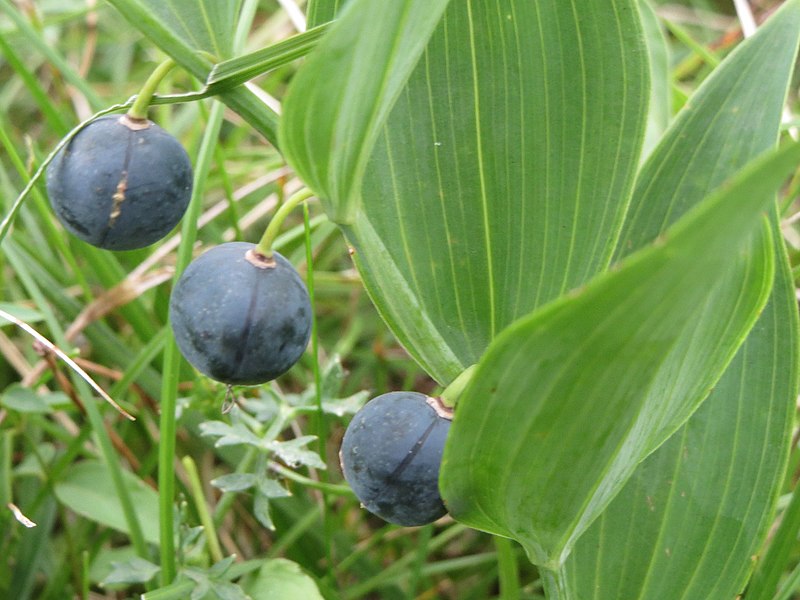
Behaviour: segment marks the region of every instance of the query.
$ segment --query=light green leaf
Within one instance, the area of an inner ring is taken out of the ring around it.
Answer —
[[[257,76],[304,56],[316,46],[319,40],[327,30],[327,25],[322,25],[251,53],[224,61],[214,66],[206,82],[207,91],[212,93],[218,89],[229,89],[234,86],[244,83]]]
[[[55,494],[60,502],[75,512],[93,521],[125,533],[129,533],[126,521],[109,472],[102,462],[89,460],[77,464],[70,468],[64,477],[55,484]],[[123,471],[123,477],[146,541],[155,544],[159,544],[159,531],[158,500],[157,493],[128,471]]]
[[[673,598],[732,598],[741,592],[769,524],[785,469],[798,376],[797,317],[793,287],[775,216],[773,223],[778,257],[775,286],[768,306],[709,398],[681,430],[638,467],[630,481],[578,543],[566,566],[569,586],[578,597]],[[628,251],[678,218],[714,184],[735,171],[750,157],[774,145],[800,34],[800,4],[793,0],[754,37],[741,45],[714,73],[695,94],[645,168],[637,186],[632,220],[621,252]],[[698,335],[705,336],[702,323]]]
[[[18,384],[12,384],[6,388],[0,396],[0,405],[17,412],[24,413],[49,413],[55,410],[63,410],[71,406],[72,404],[68,396],[62,392],[51,392],[44,394],[38,393],[31,389]]]
[[[316,436],[309,436],[302,436],[286,441],[271,441],[262,445],[266,448],[276,453],[278,457],[290,467],[297,467],[301,465],[322,469],[328,468],[316,452],[309,450],[305,448],[308,444],[317,439]]]
[[[669,51],[666,39],[658,18],[649,0],[640,0],[639,4],[648,50],[651,78],[651,92],[643,154],[647,156],[658,143],[669,125],[671,117],[671,98],[670,85],[671,81]]]
[[[270,478],[264,477],[259,482],[258,489],[259,493],[269,499],[287,497],[291,496],[291,493],[283,486],[275,480]]]
[[[145,583],[149,581],[160,571],[160,567],[148,561],[136,556],[135,556],[124,562],[113,562],[111,572],[106,576],[102,582],[104,586],[123,583]]]
[[[387,2],[375,2],[371,0],[353,0],[295,77],[286,96],[280,130],[281,146],[286,158],[306,183],[320,195],[332,220],[339,223],[351,223],[358,207],[360,187],[367,160],[389,111],[400,93],[449,0],[410,0]]]
[[[759,216],[769,205],[771,196],[800,161],[800,144],[756,162],[679,221],[655,245],[638,252],[610,272],[509,327],[490,347],[458,405],[445,451],[440,484],[447,507],[458,521],[519,540],[535,563],[554,569],[563,563],[575,541],[608,504],[639,463],[691,415],[727,366],[766,302],[771,288],[774,260],[769,229]],[[692,332],[705,320],[715,323],[712,337],[694,338]],[[685,362],[687,346],[696,362]]]
[[[0,309],[19,319],[26,323],[30,324],[42,321],[44,320],[44,316],[37,310],[16,304],[5,302],[0,302]],[[4,325],[10,323],[10,322],[0,316],[0,325]]]
[[[345,230],[367,290],[392,331],[420,364],[441,383],[448,383],[466,367],[477,362],[493,338],[513,321],[586,281],[607,267],[628,201],[646,123],[648,88],[647,55],[635,0],[555,0],[492,2],[453,2],[391,114],[368,165],[362,193],[362,210]]]
[[[797,393],[797,320],[793,289],[783,253],[772,300],[713,392],[687,424],[641,464],[625,487],[577,544],[567,563],[569,586],[576,598],[601,600],[607,598],[692,600],[696,598],[734,598],[741,593],[762,542],[772,522],[772,514],[785,469],[790,441],[794,399]]]
[[[314,27],[332,21],[344,5],[346,0],[309,0],[307,14],[307,27]]]
[[[248,489],[256,485],[257,479],[255,475],[251,473],[230,473],[211,480],[210,484],[225,492],[236,492]]]
[[[253,600],[273,600],[279,598],[283,600],[324,600],[312,578],[304,573],[296,563],[285,559],[273,559],[265,562],[259,571],[256,578],[245,589]]]

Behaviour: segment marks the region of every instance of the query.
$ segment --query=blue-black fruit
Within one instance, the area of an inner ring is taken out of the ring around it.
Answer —
[[[438,400],[417,392],[391,392],[372,399],[356,414],[346,430],[340,452],[340,461],[345,478],[365,508],[388,522],[405,526],[416,526],[430,523],[447,513],[439,492],[438,479],[444,446],[451,422],[450,413]]]
[[[150,121],[132,119],[125,115],[110,115],[95,120],[79,131],[56,155],[47,168],[47,190],[51,204],[58,218],[68,231],[92,245],[109,250],[127,250],[145,247],[165,237],[180,220],[188,205],[192,186],[192,167],[186,151],[174,137]]]
[[[233,385],[256,385],[272,380],[289,370],[301,357],[309,340],[311,328],[311,308],[307,290],[298,273],[284,257],[275,251],[271,261],[256,253],[254,243],[233,242],[220,245],[201,255],[190,264],[179,279],[171,295],[169,313],[175,339],[184,357],[201,372],[216,380]]]

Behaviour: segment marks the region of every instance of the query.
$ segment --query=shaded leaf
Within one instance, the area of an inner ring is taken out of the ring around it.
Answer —
[[[346,0],[308,0],[307,21],[308,27],[314,27],[328,22],[333,20],[346,2]]]
[[[327,467],[316,452],[309,450],[305,448],[309,443],[316,440],[316,436],[301,436],[292,440],[284,441],[271,441],[266,444],[266,448],[272,451],[284,462],[291,467],[296,467],[301,465],[323,469]]]
[[[202,435],[219,438],[215,443],[216,448],[231,445],[246,444],[256,446],[261,446],[261,439],[254,434],[241,423],[237,423],[232,426],[220,421],[207,421],[200,424],[200,430]]]
[[[97,461],[87,460],[76,464],[69,468],[64,477],[54,485],[55,494],[59,501],[73,511],[92,521],[129,534],[127,524],[109,472],[105,465]],[[128,471],[122,471],[123,478],[146,541],[155,544],[159,544],[159,533],[158,498],[156,492]]]
[[[270,507],[269,498],[261,493],[257,493],[254,498],[253,511],[254,515],[261,525],[270,530],[274,530],[275,528],[270,512]]]
[[[108,585],[124,583],[130,584],[137,583],[144,583],[149,581],[160,571],[160,567],[150,562],[139,557],[134,557],[125,562],[112,562],[112,571],[102,580],[102,585]]]
[[[6,388],[0,397],[0,405],[12,410],[22,413],[37,413],[44,414],[52,412],[54,410],[69,408],[72,404],[68,396],[61,392],[51,392],[44,394],[38,393],[31,389],[17,384],[12,384]]]
[[[255,475],[251,473],[230,473],[211,480],[210,484],[225,492],[236,492],[248,489],[256,485],[257,479]]]
[[[793,299],[793,290],[786,265],[782,259],[773,299],[709,398],[683,427],[638,467],[630,481],[577,544],[567,564],[572,589],[579,598],[673,599],[734,598],[741,593],[754,564],[753,558],[769,528],[787,460],[797,376],[797,319]]]
[[[259,493],[269,498],[289,497],[291,494],[287,489],[275,480],[267,477],[260,479],[258,489]]]

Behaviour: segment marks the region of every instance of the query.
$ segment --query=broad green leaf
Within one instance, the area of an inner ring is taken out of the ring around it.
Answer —
[[[453,2],[389,118],[368,165],[362,192],[362,207],[353,224],[344,229],[370,296],[398,339],[435,379],[446,384],[466,367],[478,361],[493,338],[513,321],[586,281],[607,267],[628,201],[645,126],[648,86],[647,55],[635,0],[555,0],[490,2]]]
[[[449,0],[411,0],[384,2],[353,0],[295,77],[286,96],[280,131],[281,147],[288,161],[308,185],[320,195],[332,220],[338,223],[351,223],[359,202],[360,185],[369,155],[391,108],[404,86]]]
[[[788,452],[793,407],[797,392],[797,316],[793,287],[780,240],[775,252],[780,256],[772,298],[749,337],[706,402],[686,425],[637,469],[634,476],[578,544],[566,567],[569,586],[578,597],[673,598],[731,598],[740,592],[771,519]],[[638,183],[632,220],[620,252],[626,252],[678,218],[712,186],[736,170],[750,157],[774,145],[800,34],[800,5],[795,0],[768,22],[757,35],[740,46],[715,72],[695,94],[645,168]],[[776,218],[772,222],[777,241],[779,237]]]
[[[75,512],[93,521],[125,533],[129,533],[126,521],[109,472],[105,465],[97,461],[85,461],[75,465],[69,469],[64,477],[55,484],[55,494],[60,502]],[[155,544],[159,544],[158,494],[130,472],[123,471],[123,476],[146,541]]]
[[[285,559],[272,559],[265,562],[252,582],[246,586],[246,591],[253,600],[272,600],[276,599],[287,600],[322,600],[322,596],[312,578],[305,574],[297,564]]]
[[[440,487],[451,515],[468,525],[517,539],[536,563],[552,568],[562,565],[575,541],[615,496],[639,462],[660,445],[694,411],[723,372],[768,299],[775,262],[769,228],[760,217],[784,179],[800,161],[800,145],[793,145],[758,161],[677,222],[656,243],[636,253],[609,272],[512,325],[490,346],[459,403],[444,455]],[[703,320],[716,324],[701,340],[691,334]],[[684,359],[687,345],[695,362],[690,364]]]
[[[640,0],[639,4],[645,36],[647,43],[651,77],[651,92],[643,154],[647,156],[658,143],[669,125],[671,117],[671,105],[669,48],[658,18],[649,0]]]
[[[785,468],[791,436],[793,401],[797,392],[797,319],[794,292],[785,259],[782,253],[773,297],[742,348],[708,398],[685,426],[639,466],[625,487],[577,544],[567,563],[568,586],[576,598],[601,600],[607,598],[693,600],[699,598],[734,598],[741,593],[761,542],[767,533]]]
[[[236,19],[241,0],[204,0],[200,2],[175,3],[158,0],[106,0],[116,8],[131,25],[139,30],[154,44],[160,48],[178,64],[201,81],[206,81],[213,66],[209,60],[197,51],[203,50],[215,54],[219,50],[218,58],[228,58]],[[278,116],[270,109],[252,92],[243,86],[222,93],[220,97],[227,105],[238,113],[271,142],[277,145],[277,132]],[[167,12],[173,15],[163,21],[161,12]],[[201,5],[205,8],[201,11],[197,5]]]

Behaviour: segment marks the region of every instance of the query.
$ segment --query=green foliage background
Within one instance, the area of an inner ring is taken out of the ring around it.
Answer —
[[[746,589],[749,598],[789,598],[798,586],[796,537],[800,508],[789,475],[797,462],[791,442],[797,384],[796,235],[791,225],[797,181],[782,186],[800,162],[796,145],[769,152],[791,133],[800,12],[799,0],[771,3],[758,17],[780,10],[746,43],[736,36],[737,21],[723,3],[650,4],[633,0],[454,2],[311,1],[305,9],[311,30],[295,36],[300,6],[248,0],[163,3],[149,0],[109,0],[108,4],[0,2],[0,144],[0,187],[10,232],[3,231],[1,310],[23,320],[74,356],[138,420],[129,423],[93,397],[87,385],[50,356],[37,355],[24,331],[9,324],[0,330],[0,505],[16,507],[38,525],[29,530],[11,509],[0,514],[0,593],[20,598],[146,592],[145,598],[221,597],[350,598],[729,598]],[[221,416],[227,390],[195,374],[178,355],[165,320],[170,282],[198,250],[231,239],[257,240],[273,209],[304,183],[320,197],[289,223],[277,246],[300,268],[310,285],[317,317],[313,344],[300,364],[277,383],[237,392],[237,407]],[[195,192],[181,231],[145,250],[110,255],[66,236],[51,214],[41,185],[19,206],[14,200],[62,135],[94,112],[126,101],[165,55],[177,62],[152,110],[152,117],[184,142],[195,164]],[[435,394],[475,362],[476,373],[459,400],[440,486],[452,516],[417,531],[384,526],[361,511],[339,474],[335,454],[344,424],[370,393],[406,388]],[[778,509],[781,524],[764,546]]]

